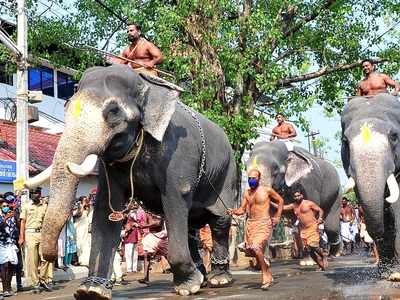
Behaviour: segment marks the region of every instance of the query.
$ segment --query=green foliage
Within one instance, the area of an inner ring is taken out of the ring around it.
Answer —
[[[256,128],[266,123],[263,116],[255,116],[254,111],[256,106],[271,114],[281,111],[305,130],[309,126],[303,115],[313,104],[320,103],[330,116],[342,110],[346,97],[354,94],[357,81],[362,77],[361,68],[355,68],[326,72],[326,70],[353,63],[367,57],[380,58],[390,60],[380,68],[391,76],[398,71],[400,64],[399,34],[396,28],[381,38],[381,25],[399,19],[400,9],[397,0],[351,0],[347,1],[315,0],[306,1],[296,0],[256,0],[252,1],[222,0],[150,0],[142,1],[102,0],[115,14],[111,13],[92,0],[76,0],[67,8],[70,13],[61,19],[46,14],[38,16],[35,9],[30,9],[30,49],[34,55],[51,60],[57,64],[71,67],[81,72],[89,66],[101,63],[96,54],[68,48],[61,43],[107,46],[108,39],[115,40],[115,47],[126,45],[125,26],[114,14],[142,24],[142,33],[163,51],[165,60],[161,68],[175,74],[177,83],[185,87],[186,91],[182,97],[185,102],[223,127],[227,133],[239,160],[244,150],[250,148],[249,141],[257,136]],[[321,71],[321,76],[311,76],[315,71]],[[227,88],[233,91],[231,96],[227,95]],[[39,4],[32,0],[32,8]],[[68,5],[58,0],[59,5]]]
[[[354,191],[351,191],[343,195],[343,197],[346,197],[351,204],[358,204],[359,202],[359,201]]]

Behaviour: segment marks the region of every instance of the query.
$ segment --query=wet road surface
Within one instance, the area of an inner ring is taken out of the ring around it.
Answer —
[[[400,299],[400,284],[378,279],[376,268],[369,259],[359,256],[349,256],[338,258],[330,262],[329,269],[325,272],[315,271],[317,267],[300,267],[297,260],[273,262],[272,267],[275,283],[268,291],[259,290],[260,282],[260,273],[234,268],[232,273],[236,282],[230,287],[216,289],[202,288],[198,294],[188,297],[180,297],[175,294],[171,281],[173,275],[157,274],[151,274],[151,286],[145,287],[136,282],[140,275],[131,275],[127,277],[128,285],[115,287],[113,291],[113,300],[137,299],[156,300],[189,299],[193,300],[210,299],[226,300],[235,299],[244,299],[248,300],[257,299],[350,299],[377,299]],[[73,300],[73,294],[80,281],[76,280],[67,282],[61,282],[56,285],[56,290],[52,292],[43,292],[39,294],[33,294],[29,292],[23,292],[13,297],[6,299],[27,300]]]

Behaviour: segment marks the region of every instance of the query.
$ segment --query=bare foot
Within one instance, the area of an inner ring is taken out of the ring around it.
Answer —
[[[272,277],[270,281],[263,282],[261,286],[261,289],[264,290],[268,290],[273,284],[273,279]]]

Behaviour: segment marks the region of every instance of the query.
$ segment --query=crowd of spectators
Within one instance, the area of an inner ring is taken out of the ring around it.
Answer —
[[[47,206],[47,197],[42,197],[41,188],[30,191],[30,199],[22,204],[20,195],[9,192],[0,195],[0,276],[3,290],[0,294],[0,298],[16,295],[11,286],[12,277],[16,276],[16,291],[24,290],[22,278],[29,278],[33,292],[39,292],[43,290],[49,291],[53,290],[53,267],[65,270],[73,265],[89,266],[91,221],[93,213],[93,205],[96,192],[95,188],[90,191],[89,195],[80,197],[75,204],[58,240],[58,260],[53,263],[44,261],[40,253],[40,243],[41,229]]]

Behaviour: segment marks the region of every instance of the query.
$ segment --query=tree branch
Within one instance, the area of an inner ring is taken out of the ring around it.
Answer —
[[[336,66],[332,67],[324,67],[317,71],[297,76],[281,79],[277,81],[276,85],[278,88],[282,87],[286,87],[291,84],[293,83],[306,81],[320,77],[338,71],[343,71],[355,68],[361,65],[361,61],[359,61],[354,63],[348,64],[340,64]],[[377,59],[372,61],[375,63],[381,63],[389,61],[389,59]]]
[[[295,33],[301,29],[304,25],[314,20],[320,15],[322,11],[329,9],[334,4],[338,1],[336,0],[327,0],[325,4],[321,7],[317,9],[310,15],[303,17],[302,20],[293,27],[289,29],[284,32],[284,36],[287,37]]]

